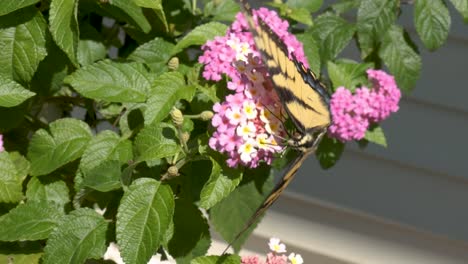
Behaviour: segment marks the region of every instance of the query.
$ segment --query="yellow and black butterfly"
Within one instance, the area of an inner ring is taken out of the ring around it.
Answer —
[[[241,231],[236,236],[225,251],[255,222],[257,218],[263,214],[277,199],[291,181],[302,164],[309,154],[313,153],[316,149],[318,144],[332,121],[329,105],[330,96],[325,87],[316,77],[312,72],[308,69],[291,54],[291,59],[289,59],[287,47],[277,34],[259,17],[256,25],[252,17],[252,10],[245,0],[240,0],[242,10],[248,22],[255,41],[256,46],[260,53],[270,75],[272,83],[280,99],[287,114],[296,128],[297,132],[286,144],[299,151],[299,154],[287,167],[281,180],[275,187],[262,204],[252,216]]]

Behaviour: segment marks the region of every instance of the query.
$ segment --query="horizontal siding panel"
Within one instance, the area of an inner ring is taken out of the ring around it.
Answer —
[[[416,170],[412,170],[394,163],[368,157],[348,150],[337,165],[331,169],[326,171],[321,170],[315,160],[311,158],[304,164],[288,190],[293,192],[355,210],[364,212],[437,234],[464,241],[468,241],[468,230],[467,226],[468,220],[468,186],[446,178]]]

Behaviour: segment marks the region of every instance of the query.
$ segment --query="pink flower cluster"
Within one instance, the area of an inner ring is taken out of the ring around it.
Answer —
[[[202,47],[204,54],[199,57],[199,62],[205,64],[203,75],[207,80],[219,81],[223,73],[230,77],[227,87],[236,93],[227,96],[224,102],[215,104],[213,108],[215,114],[212,119],[212,124],[216,129],[209,141],[210,147],[228,155],[227,165],[234,167],[240,164],[253,168],[258,166],[261,161],[270,164],[275,153],[281,152],[283,148],[276,141],[277,137],[284,137],[286,134],[282,125],[284,113],[279,99],[270,82],[266,81],[269,77],[266,69],[259,58],[259,54],[255,47],[253,37],[249,30],[248,24],[243,14],[239,13],[236,20],[230,28],[226,36],[218,37],[214,41],[209,41]],[[276,12],[262,8],[254,12],[254,20],[260,18],[271,27],[288,46],[289,52],[293,52],[300,62],[306,63],[302,45],[294,36],[287,31],[289,24],[280,19]]]
[[[369,69],[367,72],[369,80],[373,85],[372,89],[365,87],[357,88],[354,94],[343,87],[339,87],[332,96],[330,106],[333,117],[333,124],[328,128],[329,135],[338,139],[343,142],[353,140],[359,140],[364,138],[365,134],[371,123],[377,123],[382,121],[388,117],[391,113],[395,112],[399,109],[398,104],[401,97],[401,93],[396,84],[394,77],[380,70],[375,70]]]
[[[241,258],[241,264],[303,264],[303,260],[300,254],[291,253],[288,257],[284,254],[278,254],[281,253],[286,253],[286,246],[277,238],[271,238],[269,243],[269,247],[272,252],[268,253],[264,263],[258,256],[245,256]]]
[[[3,137],[0,133],[0,152],[3,151],[4,151],[3,142]]]

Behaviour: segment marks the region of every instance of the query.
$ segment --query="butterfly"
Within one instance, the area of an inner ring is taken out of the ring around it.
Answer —
[[[275,32],[259,16],[255,24],[252,14],[252,10],[246,0],[239,0],[243,13],[247,20],[255,42],[256,48],[260,53],[263,61],[267,67],[272,83],[285,111],[296,129],[296,133],[285,143],[299,152],[298,156],[288,165],[282,178],[261,205],[247,222],[243,229],[239,232],[228,246],[225,251],[273,204],[290,183],[306,158],[316,150],[318,144],[332,122],[332,117],[329,106],[330,96],[325,87],[312,72],[303,65],[292,52],[288,57],[288,50],[285,44]]]

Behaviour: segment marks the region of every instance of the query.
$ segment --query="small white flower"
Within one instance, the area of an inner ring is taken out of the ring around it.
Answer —
[[[242,122],[245,118],[241,113],[239,107],[233,107],[226,110],[226,116],[229,120],[229,123],[233,125],[236,125]]]
[[[108,247],[103,257],[104,260],[111,260],[115,262],[117,264],[125,264],[123,260],[120,255],[119,249],[116,243],[112,242],[111,242]]]
[[[256,153],[257,151],[254,146],[255,142],[252,140],[248,140],[248,141],[241,145],[238,150],[238,153],[241,154],[241,157],[240,157],[243,162],[250,162],[252,159],[252,154]]]
[[[291,253],[288,257],[288,258],[291,262],[291,264],[302,264],[303,262],[303,260],[300,254]]]
[[[270,240],[268,244],[271,251],[278,253],[284,253],[286,252],[286,248],[285,244],[281,243],[280,244],[280,239],[276,238],[270,238]]]
[[[255,103],[251,101],[245,101],[243,104],[242,112],[243,112],[245,116],[249,119],[255,119],[257,116],[257,111]]]
[[[253,122],[241,122],[239,126],[236,129],[236,134],[241,137],[245,140],[247,140],[251,138],[255,135],[256,131],[256,128]]]

